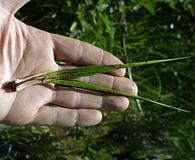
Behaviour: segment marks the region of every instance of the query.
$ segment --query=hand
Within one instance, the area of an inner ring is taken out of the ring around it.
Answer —
[[[34,124],[43,125],[66,126],[88,126],[98,124],[102,118],[102,113],[98,110],[106,109],[120,111],[127,109],[129,102],[126,97],[105,95],[101,94],[94,94],[91,92],[85,92],[71,88],[65,87],[56,87],[40,85],[35,85],[27,88],[18,93],[7,93],[3,88],[3,84],[16,79],[42,72],[58,70],[64,68],[69,68],[72,66],[59,66],[54,60],[62,60],[73,64],[86,65],[105,65],[122,63],[121,61],[109,53],[101,49],[82,41],[58,35],[48,33],[24,24],[14,17],[14,13],[24,4],[29,0],[0,0],[0,17],[3,17],[0,23],[0,105],[0,121],[4,123],[19,124]],[[99,74],[88,77],[79,78],[80,80],[94,84],[109,87],[120,90],[137,94],[137,87],[135,83],[124,77],[125,71],[126,70],[122,69],[113,72],[112,74]]]

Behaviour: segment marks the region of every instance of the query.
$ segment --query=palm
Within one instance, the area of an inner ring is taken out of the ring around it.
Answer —
[[[99,64],[115,64],[122,63],[117,58],[106,52],[101,49],[84,42],[77,40],[61,36],[48,33],[26,25],[4,12],[0,12],[0,16],[5,17],[1,22],[0,27],[0,32],[2,44],[1,49],[1,57],[3,57],[0,61],[1,72],[0,75],[1,85],[6,82],[41,72],[57,70],[63,66],[58,66],[55,62],[55,60],[62,60],[76,64],[90,65]],[[2,87],[0,90],[0,97],[1,101],[0,108],[0,120],[10,123],[23,124],[27,124],[29,123],[51,125],[70,126],[77,125],[84,126],[96,124],[101,121],[101,112],[96,109],[107,108],[114,110],[125,110],[128,106],[128,100],[124,97],[98,95],[94,95],[86,92],[76,91],[75,89],[62,87],[55,88],[50,86],[35,85],[25,89],[18,93],[6,93]],[[125,91],[131,90],[135,95],[137,91],[136,85],[131,81],[122,77],[124,74],[124,70],[119,70],[112,73],[114,75],[99,75],[83,78],[82,80],[92,83]]]
[[[5,26],[7,25],[14,26],[17,31],[21,30],[25,31],[26,36],[28,36],[28,40],[14,44],[12,46],[18,46],[18,52],[12,53],[12,49],[10,47],[8,55],[15,57],[14,61],[9,61],[9,68],[6,69],[11,71],[8,76],[9,78],[5,81],[10,81],[14,79],[23,77],[42,72],[47,71],[57,70],[57,66],[54,61],[52,44],[49,38],[49,34],[23,24],[19,21],[14,18],[12,22],[2,24]],[[5,116],[8,111],[9,114],[4,121],[7,121],[15,123],[27,123],[34,118],[35,113],[37,113],[40,107],[47,103],[49,103],[49,99],[51,95],[51,91],[47,88],[39,85],[40,86],[34,86],[27,89],[19,93],[6,93],[1,88],[0,92],[4,95],[2,99],[7,99],[2,105],[6,107],[7,112],[4,107],[4,112],[1,112],[2,114],[5,113],[5,115],[1,115],[1,120]],[[26,44],[24,52],[19,47],[22,44]],[[12,32],[12,27],[10,30],[6,30],[3,32],[10,32],[10,36],[14,36]],[[5,38],[0,40],[5,42],[7,37],[2,37]],[[16,28],[18,22],[21,28]],[[7,68],[6,64],[1,68]],[[23,39],[23,37],[16,37],[19,39]],[[18,35],[21,36],[19,32]]]

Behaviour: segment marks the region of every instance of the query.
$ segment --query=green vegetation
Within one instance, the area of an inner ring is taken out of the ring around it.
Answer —
[[[193,58],[175,63],[146,66],[131,70],[132,75],[126,75],[132,77],[139,87],[139,94],[145,97],[191,111],[191,113],[184,113],[171,110],[165,110],[150,103],[146,102],[142,102],[144,115],[140,114],[136,104],[133,100],[130,107],[127,111],[121,113],[109,112],[104,112],[104,121],[98,126],[86,128],[74,128],[70,129],[27,126],[28,127],[0,125],[0,152],[2,159],[69,159],[101,159],[106,160],[121,157],[121,159],[139,159],[154,156],[160,159],[178,159],[193,160],[195,156],[195,118],[194,114],[195,110],[195,78],[194,71],[195,65],[194,61],[195,55],[195,25],[194,21],[195,17],[195,4],[193,0],[150,0],[114,1],[106,0],[107,1],[98,0],[94,1],[88,0],[79,1],[61,0],[56,1],[48,0],[43,1],[33,0],[17,13],[17,17],[27,23],[36,27],[55,33],[66,35],[87,41],[106,50],[111,52],[121,59],[125,62],[145,61],[153,59],[161,59],[173,57],[190,56]]]

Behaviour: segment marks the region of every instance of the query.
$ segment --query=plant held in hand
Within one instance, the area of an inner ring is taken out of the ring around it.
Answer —
[[[6,86],[12,91],[16,91],[18,92],[27,87],[32,85],[39,84],[52,84],[73,87],[95,91],[112,94],[116,95],[125,96],[131,98],[138,99],[146,101],[165,107],[174,109],[180,111],[185,112],[189,112],[189,111],[182,109],[169,105],[158,102],[139,96],[132,95],[128,93],[108,88],[95,85],[89,83],[83,82],[76,80],[76,78],[87,76],[90,76],[99,73],[109,73],[117,69],[131,67],[135,67],[139,66],[152,64],[165,62],[181,60],[186,59],[191,57],[181,57],[179,58],[157,60],[138,62],[123,64],[112,65],[100,66],[89,66],[81,67],[74,69],[67,69],[51,72],[42,73],[35,75],[16,80],[12,82],[9,82]]]

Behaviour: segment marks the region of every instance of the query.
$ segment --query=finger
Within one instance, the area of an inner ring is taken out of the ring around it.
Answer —
[[[62,87],[59,89],[58,87],[58,90],[56,92],[55,100],[50,103],[60,106],[63,106],[69,108],[91,109],[106,109],[116,111],[122,111],[128,108],[129,104],[129,102],[128,98],[120,96],[110,96],[102,94],[96,94],[91,92],[69,88],[67,87]]]
[[[52,39],[54,44],[54,48],[55,56],[56,60],[62,60],[76,64],[89,65],[103,65],[118,64],[122,63],[120,60],[111,54],[103,50],[88,43],[75,39],[62,36],[54,34],[51,34]],[[124,76],[125,74],[125,69],[119,69],[112,73],[115,75],[120,76]]]
[[[51,106],[45,105],[47,106],[43,106],[37,113],[35,117],[32,121],[31,123],[34,124],[42,125],[59,126],[65,127],[82,126],[90,126],[98,124],[102,119],[102,115],[100,111],[91,109],[69,109],[58,107]]]

